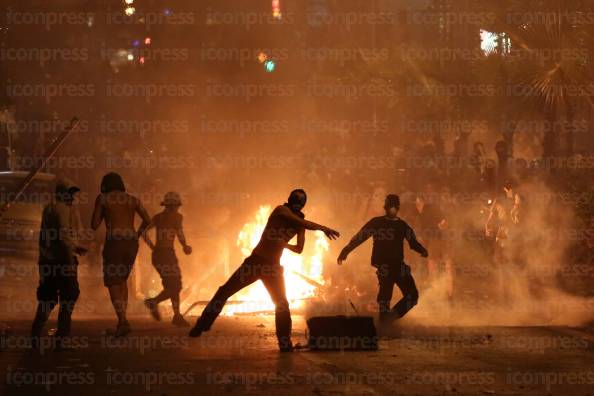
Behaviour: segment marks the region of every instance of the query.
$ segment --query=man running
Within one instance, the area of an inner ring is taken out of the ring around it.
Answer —
[[[103,253],[103,261],[104,283],[107,288],[118,319],[118,324],[114,336],[125,336],[131,331],[129,323],[126,318],[126,314],[128,299],[128,292],[127,281],[135,261],[138,250],[138,240],[150,222],[150,218],[139,199],[127,193],[124,183],[120,175],[116,173],[108,173],[103,178],[101,184],[101,192],[96,199],[91,226],[93,230],[97,229],[104,219],[106,227],[106,238]],[[135,231],[134,222],[136,213],[142,218],[142,225]]]
[[[291,192],[287,203],[276,207],[270,215],[260,240],[252,253],[235,272],[224,285],[220,287],[205,309],[190,333],[190,337],[198,337],[205,331],[209,331],[213,323],[222,310],[226,301],[237,292],[258,280],[262,280],[270,295],[275,305],[275,315],[276,333],[280,350],[285,353],[293,350],[291,339],[291,319],[289,305],[286,296],[283,269],[279,262],[285,248],[299,254],[303,251],[305,240],[305,230],[319,230],[325,233],[328,238],[333,240],[339,237],[339,233],[333,229],[306,220],[302,210],[306,203],[307,197],[305,191],[300,188]],[[297,241],[296,245],[290,245],[289,241],[297,235]]]
[[[408,241],[410,248],[420,253],[423,258],[428,256],[427,250],[418,242],[412,229],[406,222],[397,216],[400,208],[400,200],[397,195],[391,194],[386,197],[384,207],[386,214],[372,219],[353,237],[349,243],[341,252],[337,261],[340,266],[347,258],[348,254],[369,238],[373,236],[373,245],[371,261],[372,266],[376,267],[379,286],[377,298],[379,309],[380,322],[387,323],[402,317],[417,304],[419,295],[409,266],[404,262],[403,243],[404,239]],[[394,284],[398,286],[404,296],[393,308],[390,308]]]
[[[167,192],[161,205],[165,207],[163,211],[154,216],[146,231],[156,226],[156,244],[152,242],[146,232],[143,236],[152,251],[152,263],[162,279],[163,290],[156,297],[145,300],[145,304],[156,320],[161,320],[158,304],[168,299],[171,300],[174,315],[171,324],[181,327],[188,327],[189,323],[185,320],[180,312],[180,293],[182,289],[182,282],[181,273],[174,248],[176,236],[181,244],[186,255],[191,254],[192,248],[187,244],[183,230],[183,216],[179,213],[179,209],[182,204],[180,194],[173,192]]]

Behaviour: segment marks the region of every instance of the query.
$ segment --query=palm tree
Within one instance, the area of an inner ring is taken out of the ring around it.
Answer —
[[[543,157],[570,156],[574,155],[574,142],[575,138],[574,123],[576,115],[591,111],[594,106],[592,99],[594,92],[594,72],[593,65],[594,38],[591,18],[594,7],[591,2],[579,0],[538,0],[528,1],[508,0],[495,3],[497,18],[491,29],[510,39],[511,45],[511,52],[502,58],[501,64],[508,79],[506,101],[518,108],[520,112],[537,113],[547,122],[543,138]],[[504,51],[500,43],[498,50],[500,54]],[[492,8],[494,2],[488,1]]]

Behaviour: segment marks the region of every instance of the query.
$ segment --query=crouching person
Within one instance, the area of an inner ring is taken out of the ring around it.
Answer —
[[[77,276],[78,261],[76,255],[85,255],[86,249],[79,244],[78,239],[81,228],[80,216],[77,207],[73,205],[75,195],[81,190],[66,179],[57,182],[54,200],[44,207],[39,238],[39,285],[37,291],[38,304],[35,317],[32,326],[32,345],[35,349],[39,348],[42,330],[55,306],[59,305],[58,325],[56,335],[56,348],[61,349],[67,346],[65,339],[70,335],[72,314],[79,295],[79,288]]]

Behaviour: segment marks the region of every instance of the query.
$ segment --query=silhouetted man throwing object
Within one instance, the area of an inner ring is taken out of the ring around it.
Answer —
[[[173,192],[168,192],[161,204],[166,209],[154,216],[146,231],[156,226],[156,244],[153,243],[145,232],[144,238],[152,251],[152,263],[162,279],[163,291],[154,298],[145,300],[145,304],[156,320],[161,320],[158,304],[168,299],[171,301],[174,314],[172,324],[181,327],[188,327],[189,323],[185,320],[180,312],[180,293],[182,289],[182,278],[174,247],[176,236],[182,245],[184,253],[190,255],[193,249],[187,244],[183,230],[183,217],[179,212],[179,208],[182,204],[180,194]]]
[[[118,324],[114,336],[125,336],[131,331],[130,326],[126,318],[128,295],[127,281],[135,261],[138,250],[138,240],[150,222],[150,218],[139,199],[127,193],[121,176],[116,173],[108,173],[103,178],[101,184],[101,193],[96,199],[91,226],[93,230],[97,229],[104,219],[106,226],[106,238],[103,253],[103,266],[104,284],[108,288],[111,300],[118,318]],[[142,223],[137,231],[135,230],[134,221],[136,213],[141,217]]]
[[[388,195],[385,200],[384,208],[386,212],[385,216],[373,218],[356,234],[342,251],[337,259],[339,266],[346,260],[349,253],[371,237],[373,237],[373,246],[371,262],[372,266],[376,267],[379,285],[379,291],[377,297],[379,308],[380,322],[387,323],[402,317],[417,304],[419,295],[409,266],[404,263],[403,244],[404,239],[408,241],[410,248],[420,253],[422,257],[428,257],[428,252],[417,240],[414,232],[408,224],[397,216],[400,206],[400,198],[396,195]],[[390,303],[392,297],[394,284],[398,286],[404,296],[392,309]]]
[[[275,305],[275,312],[276,334],[278,339],[279,347],[282,352],[289,352],[293,350],[291,339],[291,329],[292,325],[288,302],[286,296],[283,271],[280,261],[283,250],[287,248],[296,253],[300,254],[303,250],[305,239],[305,230],[319,230],[325,233],[328,238],[333,240],[339,237],[339,233],[331,228],[305,220],[304,215],[301,211],[306,203],[306,194],[303,190],[299,189],[291,192],[287,203],[276,207],[270,215],[258,245],[254,249],[251,254],[235,272],[224,285],[220,287],[205,309],[190,333],[190,337],[199,337],[201,333],[210,329],[213,323],[222,310],[226,301],[237,292],[258,280],[262,280]],[[297,234],[297,244],[291,246],[288,242]]]

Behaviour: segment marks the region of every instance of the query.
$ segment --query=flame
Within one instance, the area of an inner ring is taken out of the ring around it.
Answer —
[[[329,247],[328,242],[322,232],[318,231],[314,233],[314,240],[313,244],[307,242],[303,254],[299,255],[285,249],[281,258],[281,264],[284,268],[285,283],[287,296],[291,309],[303,308],[304,300],[315,296],[317,287],[303,279],[298,274],[303,275],[320,284],[324,285],[323,272],[323,258]],[[231,301],[242,301],[238,304],[227,304],[224,310],[224,315],[232,315],[237,313],[266,312],[274,311],[274,305],[270,298],[268,293],[262,282],[259,281],[236,294]],[[240,231],[236,242],[241,251],[243,258],[248,257],[259,241],[269,216],[272,211],[271,205],[261,206],[256,213],[253,221],[245,224]],[[294,243],[295,239],[290,243]]]

